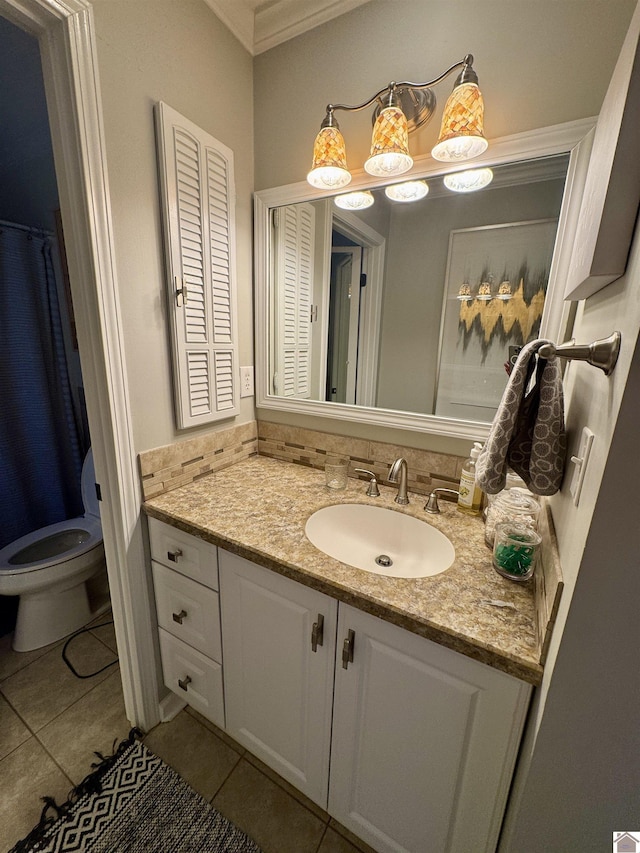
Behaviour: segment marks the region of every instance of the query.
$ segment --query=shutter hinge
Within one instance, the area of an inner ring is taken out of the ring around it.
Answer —
[[[367,274],[365,273],[361,273],[360,278],[360,288],[362,289],[366,287],[367,285]]]
[[[318,317],[318,306],[316,305],[311,305],[310,308],[310,322],[312,323],[317,321]]]
[[[186,285],[180,277],[176,276],[174,277],[175,284],[175,288],[176,304],[178,308],[182,307],[187,304],[188,298],[188,293]]]
[[[100,502],[102,501],[101,489],[100,484],[96,483],[95,484],[96,499]]]

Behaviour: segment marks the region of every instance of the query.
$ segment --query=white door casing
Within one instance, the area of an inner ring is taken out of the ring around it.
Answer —
[[[153,609],[150,576],[146,563],[140,512],[141,497],[132,431],[120,307],[118,295],[94,23],[91,5],[87,0],[0,0],[0,13],[39,40],[69,270],[96,471],[102,494],[101,517],[127,719],[146,730],[159,722],[158,695],[158,657],[152,613]]]

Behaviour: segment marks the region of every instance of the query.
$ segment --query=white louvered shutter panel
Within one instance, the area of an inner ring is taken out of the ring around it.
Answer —
[[[313,281],[315,226],[315,210],[309,203],[280,207],[274,214],[274,238],[275,280],[277,315],[277,335],[274,389],[279,396],[294,397],[304,399],[310,397],[311,330],[310,326],[311,300]]]
[[[162,102],[155,108],[167,262],[169,319],[171,328],[175,405],[178,428],[185,428],[234,416],[238,413],[237,346],[235,260],[235,230],[233,152],[217,140]]]

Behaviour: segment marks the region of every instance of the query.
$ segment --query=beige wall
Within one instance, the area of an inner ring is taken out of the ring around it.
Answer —
[[[241,416],[234,421],[224,421],[212,427],[177,432],[174,423],[168,331],[164,291],[165,283],[152,105],[161,99],[234,150],[237,200],[237,259],[239,304],[240,364],[252,364],[251,195],[253,184],[252,58],[212,13],[203,0],[96,0],[94,8],[116,260],[135,446],[138,452],[253,419],[253,398],[243,399]]]
[[[453,230],[548,218],[558,218],[565,181],[547,181],[515,187],[503,187],[467,196],[448,195],[425,200],[421,205],[391,205],[391,226],[386,261],[385,284],[383,297],[377,404],[383,408],[432,413],[434,405],[444,290],[446,279],[450,235]],[[443,408],[441,403],[440,410],[446,415],[457,416]],[[500,372],[507,351],[498,364]]]
[[[302,181],[310,167],[313,142],[328,102],[359,103],[391,80],[423,80],[436,75],[471,50],[486,102],[486,134],[492,138],[598,114],[634,5],[634,0],[538,0],[534,3],[503,0],[376,0],[256,57],[254,67],[256,143],[255,150],[256,190]],[[363,113],[337,114],[346,140],[350,167],[358,170],[369,152],[370,116]],[[366,432],[382,441],[403,441],[416,447],[466,455],[470,442],[419,433],[370,428]],[[450,79],[438,87],[439,106],[434,122],[410,137],[413,152],[428,152],[434,143],[442,105],[454,82]],[[315,418],[258,410],[258,417],[328,431],[345,431],[345,426],[326,418]],[[361,426],[353,434],[363,435]]]
[[[328,102],[358,104],[392,80],[423,81],[436,76],[471,51],[486,103],[486,134],[492,138],[598,114],[631,15],[634,0],[455,0],[375,0],[255,58],[256,190],[303,180],[311,164],[312,146]],[[368,151],[371,128],[369,112],[336,114],[347,143],[350,168],[361,168]],[[453,75],[437,87],[438,109],[433,122],[410,137],[412,147],[425,153],[434,145],[441,109],[456,79]]]

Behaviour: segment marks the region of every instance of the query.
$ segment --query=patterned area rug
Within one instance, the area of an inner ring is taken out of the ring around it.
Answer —
[[[260,848],[184,782],[178,774],[165,764],[135,738],[140,734],[134,729],[128,739],[121,744],[113,756],[102,758],[98,768],[73,791],[68,802],[60,807],[47,798],[41,821],[28,836],[8,853],[168,853],[261,853]]]

